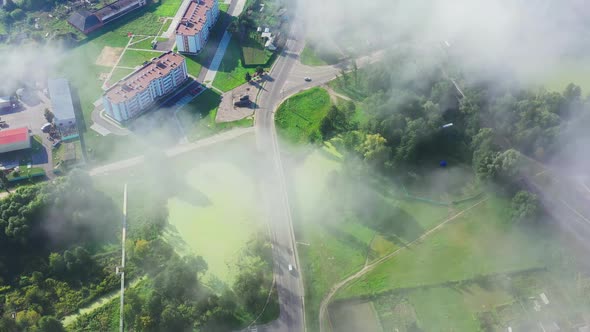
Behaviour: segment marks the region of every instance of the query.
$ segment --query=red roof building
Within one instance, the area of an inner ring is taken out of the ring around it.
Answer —
[[[0,131],[0,153],[3,153],[17,150],[26,149],[31,147],[29,129],[25,127],[22,128],[3,130]]]

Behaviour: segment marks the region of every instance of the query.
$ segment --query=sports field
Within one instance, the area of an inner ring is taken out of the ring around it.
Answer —
[[[186,174],[186,187],[180,195],[170,198],[168,202],[170,230],[167,237],[168,242],[172,241],[179,251],[202,256],[209,266],[205,282],[209,282],[214,279],[218,279],[224,283],[231,284],[235,272],[235,263],[240,258],[241,250],[249,239],[259,231],[264,231],[265,227],[256,200],[258,196],[256,182],[241,170],[237,165],[222,161],[206,161],[198,164]]]

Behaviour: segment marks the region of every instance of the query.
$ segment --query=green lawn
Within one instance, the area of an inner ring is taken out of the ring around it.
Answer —
[[[7,177],[10,182],[23,181],[29,178],[32,178],[45,176],[45,172],[43,168],[37,167],[26,168],[28,167],[26,166],[20,166],[20,171],[17,173],[11,172]]]
[[[576,58],[566,58],[560,59],[559,63],[553,66],[548,66],[541,72],[536,75],[533,79],[533,84],[544,85],[547,89],[559,92],[563,92],[569,83],[573,83],[581,86],[584,95],[590,92],[590,58],[586,57]],[[525,76],[524,80],[531,80],[530,75]]]
[[[274,53],[268,50],[264,46],[264,41],[260,39],[259,34],[260,33],[254,32],[249,34],[241,44],[243,57],[244,65],[249,66],[266,66]]]
[[[135,71],[133,69],[121,68],[115,68],[109,81],[109,84],[112,85],[114,84],[126,76],[130,74]]]
[[[156,3],[159,4],[157,8],[154,12],[154,14],[160,17],[174,17],[179,8],[182,2],[182,0],[160,0]]]
[[[321,88],[315,88],[302,92],[288,99],[279,106],[275,118],[279,134],[292,142],[299,143],[306,143],[319,136],[320,138],[319,128],[322,120],[328,112],[331,105],[330,97],[327,91]]]
[[[312,66],[317,66],[332,65],[338,63],[338,56],[333,54],[325,53],[319,53],[310,43],[306,43],[306,44],[300,56],[301,63],[305,65]]]
[[[221,97],[218,93],[211,89],[207,89],[178,112],[177,115],[185,130],[185,133],[190,141],[197,140],[214,134],[220,131],[236,127],[249,127],[253,125],[253,118],[247,118],[236,121],[224,123],[216,123],[215,119],[220,101]]]
[[[332,187],[339,181],[336,176],[343,171],[340,158],[331,151],[331,147],[327,147],[301,156],[296,155],[287,157],[299,161],[285,171],[289,182],[291,201],[298,242],[310,244],[298,246],[304,277],[306,296],[306,310],[310,329],[317,325],[317,315],[320,302],[332,285],[349,275],[361,269],[367,258],[375,259],[391,252],[399,247],[399,243],[410,241],[425,229],[442,220],[448,213],[446,208],[414,202],[393,201],[390,197],[383,197],[381,193],[366,185],[353,183],[337,188]],[[376,224],[376,220],[383,221]]]
[[[226,3],[219,2],[219,7],[220,11],[227,12],[229,8],[229,4],[224,4]]]
[[[134,43],[129,46],[131,48],[139,49],[152,50],[152,42],[154,39],[153,37],[134,37],[133,42]],[[158,42],[165,41],[168,39],[166,38],[159,37],[155,39],[158,41]]]
[[[188,74],[198,78],[200,72],[202,68],[202,64],[200,63],[201,59],[197,56],[189,55],[185,55],[184,54],[187,67]]]
[[[163,53],[159,52],[148,51],[136,50],[130,50],[126,50],[118,64],[119,67],[129,67],[134,68],[134,67],[142,65],[145,61],[149,61],[153,58],[160,56]]]
[[[425,331],[479,331],[479,323],[472,313],[469,307],[464,303],[462,293],[456,290],[448,288],[432,288],[430,289],[419,289],[409,294],[409,301],[414,307],[418,320],[420,328]]]
[[[257,193],[255,180],[248,174],[243,172],[239,166],[231,163],[216,161],[208,161],[196,164],[186,175],[186,186],[179,195],[173,197],[168,201],[169,219],[173,235],[168,239],[182,252],[188,252],[203,256],[208,265],[206,281],[217,279],[224,283],[231,284],[234,276],[237,272],[235,264],[240,257],[240,251],[251,237],[259,231],[265,231],[265,227],[256,201]]]
[[[538,241],[547,236],[543,228],[527,229],[508,226],[508,202],[493,197],[476,208],[465,213],[423,242],[409,250],[403,251],[397,256],[385,262],[340,292],[340,298],[378,293],[399,288],[414,287],[468,279],[483,275],[523,270],[544,266],[544,259],[555,249],[546,241]]]
[[[243,67],[241,49],[238,41],[233,36],[231,38],[215,78],[212,85],[223,91],[228,91],[236,87],[245,83],[245,73],[248,72],[253,73],[255,69],[247,69]]]

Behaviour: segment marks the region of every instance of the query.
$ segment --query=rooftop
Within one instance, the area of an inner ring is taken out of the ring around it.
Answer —
[[[132,98],[138,93],[146,89],[153,80],[167,75],[175,68],[179,66],[183,63],[184,59],[180,54],[169,51],[148,63],[126,78],[118,82],[105,92],[105,96],[113,103],[120,103]]]
[[[207,21],[207,11],[208,11],[215,6],[215,0],[192,0],[184,14],[181,20],[176,29],[176,34],[187,35],[195,35],[201,31]]]
[[[118,13],[119,12],[130,5],[138,4],[140,0],[118,0],[103,7],[99,9],[94,12],[98,17],[102,19],[106,16]]]
[[[97,26],[103,25],[102,23],[96,15],[88,10],[83,9],[73,13],[68,19],[68,22],[74,26],[81,31],[88,31]]]
[[[53,108],[52,110],[54,114],[56,119],[75,119],[75,114],[69,84],[67,80],[63,78],[56,79],[52,79],[48,81],[48,89],[50,96]]]
[[[25,126],[21,128],[12,129],[4,130],[0,131],[0,145],[10,144],[18,142],[22,142],[29,139],[29,130]]]

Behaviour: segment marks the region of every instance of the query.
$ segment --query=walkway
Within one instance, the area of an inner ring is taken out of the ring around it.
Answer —
[[[210,88],[210,85],[214,80],[218,69],[220,65],[228,45],[231,39],[231,35],[227,32],[227,28],[231,22],[231,20],[227,19],[222,24],[222,29],[224,34],[219,42],[212,40],[210,42],[219,43],[213,47],[217,49],[212,59],[203,61],[203,66],[197,80],[207,84]],[[243,10],[247,0],[233,0],[230,5],[228,12],[229,15],[235,17],[239,16]]]
[[[215,54],[208,69],[206,71],[203,81],[207,86],[211,86],[211,85],[214,80],[228,45],[231,39],[231,36],[229,32],[225,31],[223,36],[218,46]]]

